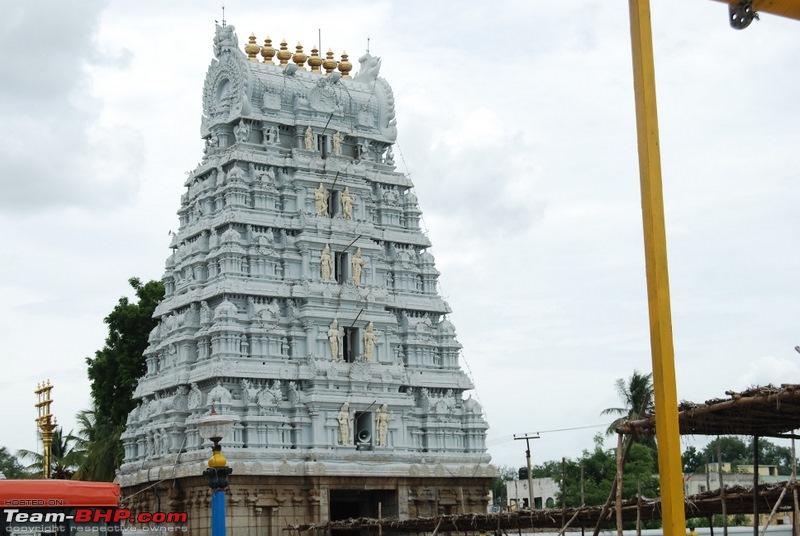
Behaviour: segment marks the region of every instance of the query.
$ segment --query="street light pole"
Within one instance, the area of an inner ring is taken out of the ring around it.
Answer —
[[[211,536],[226,536],[225,497],[228,486],[228,476],[232,473],[232,469],[227,466],[227,461],[221,452],[220,440],[229,434],[233,426],[233,419],[218,415],[213,408],[211,414],[198,422],[198,431],[203,439],[209,439],[213,442],[212,455],[208,462],[208,467],[203,473],[209,480],[209,486],[212,490],[211,515]]]
[[[526,439],[526,447],[527,473],[529,496],[529,507],[531,511],[535,508],[534,498],[531,458],[530,446],[529,439],[539,439],[539,436],[531,436],[525,435],[518,438],[515,434],[514,439],[517,440]]]

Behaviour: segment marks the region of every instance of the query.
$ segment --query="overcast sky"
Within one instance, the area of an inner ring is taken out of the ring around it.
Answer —
[[[322,47],[357,58],[366,48],[383,59],[381,75],[394,87],[399,132],[396,163],[413,179],[454,324],[489,423],[489,450],[498,465],[524,465],[524,442],[512,441],[513,434],[545,432],[533,445],[533,463],[580,455],[609,421],[599,412],[618,404],[614,380],[651,370],[627,1],[620,0],[331,2],[318,5],[228,1],[225,13],[243,45],[250,33],[312,48],[322,34]],[[161,279],[185,177],[201,158],[200,122],[202,85],[212,55],[213,22],[222,18],[219,1],[9,2],[0,21],[0,65],[4,139],[0,146],[0,225],[0,339],[4,355],[0,387],[0,446],[36,449],[34,388],[47,377],[55,384],[53,411],[68,430],[75,426],[74,414],[89,405],[85,358],[104,345],[104,319],[122,295],[132,295],[127,278]],[[757,384],[800,383],[798,289],[800,206],[800,22],[767,15],[742,32],[729,28],[725,5],[707,0],[653,1],[653,26],[677,376],[679,399],[700,402]]]

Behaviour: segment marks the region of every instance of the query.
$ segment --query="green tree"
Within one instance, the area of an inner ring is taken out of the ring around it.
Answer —
[[[703,459],[709,461],[718,461],[717,450],[719,444],[721,455],[721,459],[723,463],[730,463],[733,469],[739,465],[746,465],[752,462],[751,450],[748,446],[741,438],[734,436],[722,436],[710,441],[703,450]]]
[[[560,461],[550,460],[552,461],[547,461],[540,465],[534,465],[532,468],[532,478],[544,478],[548,477],[560,482],[562,475],[562,464]]]
[[[506,481],[512,481],[516,478],[517,470],[510,466],[497,466],[498,476],[493,479],[491,485],[491,489],[493,493],[493,505],[505,505],[507,502]]]
[[[654,413],[652,373],[642,374],[635,370],[626,383],[624,378],[616,379],[615,388],[623,404],[622,407],[605,408],[600,415],[618,415],[619,417],[611,424],[607,430],[608,435],[616,433],[616,426],[623,421],[637,419]]]
[[[82,410],[75,416],[79,425],[79,436],[80,444],[86,453],[82,462],[75,472],[74,478],[80,480],[105,481],[112,481],[115,475],[115,471],[120,463],[118,452],[119,433],[110,424],[99,425],[96,421],[94,410]]]
[[[772,465],[778,467],[778,474],[785,475],[790,475],[792,466],[792,455],[791,448],[777,445],[763,438],[759,438],[759,465]],[[751,437],[748,446],[748,462],[754,463],[753,454],[753,441]]]
[[[558,497],[558,503],[562,501],[562,495],[566,492],[566,505],[574,507],[581,506],[580,490],[581,484],[581,467],[583,472],[584,501],[586,505],[602,505],[608,497],[613,481],[616,477],[616,454],[614,450],[603,449],[603,435],[599,434],[595,438],[595,446],[593,450],[584,450],[580,460],[566,460],[566,486]],[[655,476],[656,466],[653,449],[641,444],[633,444],[624,467],[622,493],[625,498],[634,497],[640,486],[643,496],[655,498],[658,494],[658,480]],[[548,462],[547,466],[551,468],[555,474],[547,475],[560,482],[562,478],[561,462]],[[554,472],[557,464],[558,472]]]
[[[126,297],[122,297],[112,311],[104,320],[108,327],[108,335],[103,348],[95,353],[95,358],[86,358],[94,409],[85,415],[87,419],[83,424],[86,442],[87,459],[80,472],[82,478],[96,480],[111,480],[123,457],[123,451],[120,436],[124,429],[128,414],[135,406],[133,393],[139,379],[147,371],[143,353],[147,347],[149,334],[158,322],[153,317],[154,310],[165,294],[162,282],[152,281],[144,284],[137,278],[130,278],[129,282],[139,300],[133,303]]]
[[[616,433],[616,428],[621,422],[643,418],[654,413],[654,389],[652,381],[652,373],[643,374],[634,369],[632,376],[626,382],[624,378],[616,379],[615,388],[623,404],[622,407],[605,408],[600,415],[620,415],[608,427],[606,434],[611,435]],[[647,446],[656,451],[656,438],[651,434],[631,436],[633,441]],[[653,455],[657,460],[657,452]]]
[[[50,479],[71,479],[77,467],[83,463],[85,452],[81,447],[80,440],[70,432],[64,436],[61,427],[54,428],[50,452]],[[26,468],[32,476],[42,477],[44,473],[44,457],[42,453],[21,449],[16,454],[22,459],[33,461]]]
[[[690,446],[682,453],[682,464],[684,473],[689,473],[704,472],[706,460],[701,452],[697,450],[694,446]]]
[[[20,462],[18,458],[9,452],[6,447],[0,447],[0,472],[6,479],[19,479],[26,478],[30,476]]]

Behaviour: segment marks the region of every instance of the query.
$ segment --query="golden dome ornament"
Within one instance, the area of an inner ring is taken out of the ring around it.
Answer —
[[[292,57],[292,61],[297,65],[298,70],[305,70],[304,63],[308,60],[308,55],[303,52],[303,47],[299,41],[296,46],[296,51]]]
[[[280,44],[280,48],[277,53],[277,57],[279,61],[279,67],[285,67],[288,63],[289,59],[291,59],[292,55],[291,51],[288,50],[287,45],[285,37]]]
[[[256,38],[253,32],[249,38],[249,42],[244,46],[244,50],[248,56],[248,60],[251,61],[258,62],[258,55],[262,48],[256,43]]]
[[[349,74],[353,67],[352,63],[348,59],[347,53],[344,50],[341,56],[341,60],[339,61],[338,68],[342,75],[342,78],[351,78]]]
[[[325,74],[329,75],[337,68],[338,62],[334,58],[334,54],[330,47],[326,54],[326,58],[323,61],[322,65],[325,70]]]
[[[308,63],[311,73],[322,74],[320,67],[323,63],[323,59],[319,55],[319,51],[316,45],[314,45],[311,51],[311,55],[308,59]]]
[[[273,58],[276,53],[276,49],[272,46],[272,42],[269,36],[267,36],[261,49],[261,54],[263,58],[263,63],[268,63],[274,65]]]

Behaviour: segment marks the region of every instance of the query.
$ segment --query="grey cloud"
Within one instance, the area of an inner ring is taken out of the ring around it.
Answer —
[[[11,211],[47,210],[56,207],[109,207],[128,197],[136,189],[135,179],[140,166],[143,144],[138,133],[122,129],[104,136],[98,123],[102,102],[92,96],[89,67],[98,64],[98,44],[95,40],[105,2],[91,1],[75,3],[44,1],[12,4],[0,25],[0,45],[5,52],[0,58],[0,72],[4,72],[4,82],[0,88],[0,95],[5,105],[4,127],[9,136],[0,147],[0,208]],[[127,165],[125,176],[112,176],[106,169],[120,167],[115,163]]]

